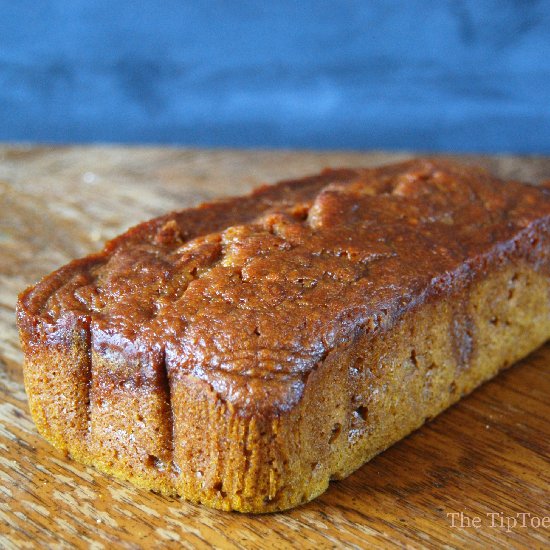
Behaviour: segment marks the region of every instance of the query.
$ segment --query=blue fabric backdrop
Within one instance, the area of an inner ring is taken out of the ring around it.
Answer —
[[[234,1],[24,0],[0,0],[0,140],[63,142],[101,141],[143,143],[171,143],[203,146],[333,148],[376,148],[469,151],[504,151],[550,153],[550,1],[507,0],[339,1]]]

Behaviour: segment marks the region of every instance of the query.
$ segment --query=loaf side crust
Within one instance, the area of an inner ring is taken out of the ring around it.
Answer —
[[[531,352],[550,337],[549,231],[550,201],[544,192],[521,184],[500,182],[484,172],[437,161],[416,161],[375,170],[343,170],[263,189],[249,197],[172,214],[147,223],[108,243],[104,251],[66,266],[20,296],[18,320],[25,357],[25,382],[32,414],[41,435],[76,459],[146,488],[226,510],[264,513],[293,507],[323,493],[331,479],[341,479],[504,368]]]

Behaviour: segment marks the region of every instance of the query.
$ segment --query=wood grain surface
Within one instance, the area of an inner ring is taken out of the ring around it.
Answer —
[[[315,172],[324,166],[369,165],[405,158],[411,155],[340,153],[209,151],[143,148],[43,148],[3,146],[0,155],[0,548],[281,548],[545,548],[550,543],[549,495],[550,479],[549,378],[550,346],[545,346],[361,468],[346,480],[332,483],[328,491],[314,502],[284,513],[261,516],[219,512],[143,491],[85,468],[54,450],[37,434],[28,411],[21,375],[21,355],[15,326],[14,309],[17,293],[46,273],[73,258],[98,249],[104,240],[149,217],[223,195],[243,193],[260,183]],[[484,164],[503,176],[537,182],[550,176],[550,158],[465,158]]]

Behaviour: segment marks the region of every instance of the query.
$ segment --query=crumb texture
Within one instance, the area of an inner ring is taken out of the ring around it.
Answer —
[[[549,245],[550,196],[545,190],[515,182],[502,182],[483,170],[441,161],[419,160],[375,169],[328,170],[317,176],[260,188],[252,194],[170,214],[137,226],[107,244],[103,251],[65,266],[22,294],[18,306],[19,327],[26,357],[25,378],[34,419],[45,437],[80,460],[146,487],[221,508],[255,512],[284,509],[308,500],[325,490],[330,478],[343,478],[371,457],[422,424],[506,366],[529,353],[550,336]]]

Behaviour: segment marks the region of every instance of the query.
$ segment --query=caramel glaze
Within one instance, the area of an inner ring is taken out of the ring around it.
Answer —
[[[102,251],[66,265],[21,294],[18,306],[19,329],[31,334],[31,342],[65,345],[76,325],[88,334],[93,351],[122,364],[153,355],[163,359],[142,361],[142,369],[112,373],[137,391],[150,391],[159,379],[157,369],[166,369],[169,383],[189,373],[209,383],[222,399],[232,404],[240,415],[278,413],[294,405],[300,399],[308,375],[333,349],[364,331],[375,333],[389,328],[408,310],[433,297],[453,293],[509,256],[520,254],[542,265],[549,260],[536,235],[550,230],[550,196],[543,190],[516,182],[502,182],[481,169],[435,160],[417,160],[375,169],[327,170],[318,176],[261,187],[248,196],[225,200],[165,215],[132,228],[123,235],[107,243]],[[467,320],[457,321],[457,354],[468,354]]]

